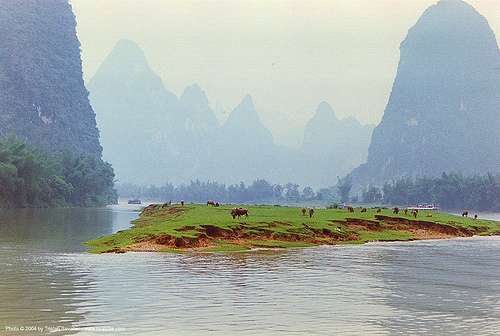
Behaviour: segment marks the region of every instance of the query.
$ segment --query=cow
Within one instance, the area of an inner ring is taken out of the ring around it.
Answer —
[[[208,201],[206,202],[208,207],[209,206],[212,205],[210,206],[215,206],[215,203],[212,201]]]
[[[412,214],[414,217],[415,219],[417,217],[418,211],[419,210],[414,209],[416,210],[412,210]]]
[[[404,208],[404,214],[407,215],[408,213],[408,208]]]
[[[361,211],[362,213],[367,212],[367,209],[366,208],[362,208]]]
[[[349,212],[352,212],[350,213],[354,212],[354,210],[352,206],[348,206],[347,208]]]
[[[478,217],[478,215],[476,213],[474,216],[474,219],[477,219]]]
[[[399,212],[399,208],[397,207],[396,207],[393,209],[393,213],[396,214],[400,213]]]
[[[219,207],[220,205],[217,201],[215,204],[215,207]]]
[[[381,208],[377,208],[376,212],[379,213],[381,212]]]
[[[433,217],[433,215],[431,214],[427,214],[426,217]]]
[[[234,208],[231,210],[231,214],[234,220],[235,219],[237,215],[239,219],[242,215],[244,215],[248,218],[249,217],[248,212],[248,210],[243,208]]]
[[[468,211],[464,211],[462,214],[462,217],[468,217]]]
[[[302,211],[303,216],[305,216],[306,212],[306,207],[302,207],[301,211]]]
[[[312,217],[314,216],[314,210],[315,212],[314,208],[310,208],[309,211],[309,216]]]
[[[184,200],[181,200],[181,206],[184,206]]]

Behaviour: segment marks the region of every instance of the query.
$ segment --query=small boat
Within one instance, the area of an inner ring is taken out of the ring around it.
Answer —
[[[433,204],[429,203],[425,203],[423,204],[419,204],[416,206],[414,206],[408,205],[407,209],[410,210],[426,210],[435,211],[439,211],[439,207],[438,207]]]
[[[142,204],[141,200],[139,199],[132,199],[128,201],[128,204]]]

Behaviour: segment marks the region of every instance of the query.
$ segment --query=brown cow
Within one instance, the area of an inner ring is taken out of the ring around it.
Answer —
[[[239,219],[242,215],[245,215],[248,219],[248,210],[243,208],[234,208],[231,210],[231,214],[234,220],[235,219],[237,215]]]
[[[464,211],[462,214],[462,217],[468,217],[468,211]]]
[[[427,214],[426,217],[433,217],[433,215],[431,214]]]
[[[181,206],[184,206],[184,200],[181,200]]]
[[[477,219],[478,217],[478,215],[476,213],[474,216],[474,219]]]
[[[302,207],[301,211],[302,211],[303,216],[305,216],[306,212],[306,207]]]
[[[406,216],[408,212],[408,208],[404,208],[404,213]]]
[[[414,209],[416,210],[412,210],[412,214],[414,217],[415,219],[417,217],[418,211],[419,210]]]
[[[215,203],[215,207],[219,207],[221,205],[218,203],[219,202]]]
[[[400,213],[399,212],[399,208],[397,207],[396,207],[393,209],[393,213],[396,214]]]
[[[208,201],[206,202],[208,207],[209,206],[212,205],[210,206],[215,206],[215,203],[212,201]]]
[[[362,208],[361,211],[362,213],[367,212],[367,209],[366,208]]]
[[[312,217],[314,216],[314,210],[315,212],[314,208],[310,208],[309,211],[309,216]]]
[[[379,213],[381,212],[381,208],[377,208],[376,212]]]
[[[348,206],[347,208],[349,212],[354,212],[354,210],[352,206]]]

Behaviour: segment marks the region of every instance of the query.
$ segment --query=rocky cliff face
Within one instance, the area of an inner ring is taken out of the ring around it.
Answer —
[[[494,35],[485,18],[472,7],[462,0],[442,0],[426,10],[401,44],[400,49],[401,54],[397,74],[388,104],[381,122],[374,130],[367,163],[350,174],[357,180],[367,183],[410,177],[439,175],[443,172],[458,172],[466,174],[498,172],[500,156],[500,52]]]
[[[78,152],[101,155],[102,149],[99,143],[99,135],[93,110],[89,103],[88,94],[83,81],[79,44],[75,31],[76,23],[71,7],[66,0],[32,1],[28,0],[0,1],[0,87],[0,132],[5,133],[12,131],[36,145],[45,147],[53,151],[66,147]]]

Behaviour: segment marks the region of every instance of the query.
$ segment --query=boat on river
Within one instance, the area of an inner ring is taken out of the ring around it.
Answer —
[[[128,201],[128,204],[142,204],[142,201],[139,199],[132,199]]]
[[[411,206],[411,204],[408,205],[407,209],[410,210],[426,210],[435,211],[439,211],[439,207],[438,207],[431,203],[422,203],[424,204],[419,204],[415,206]]]

